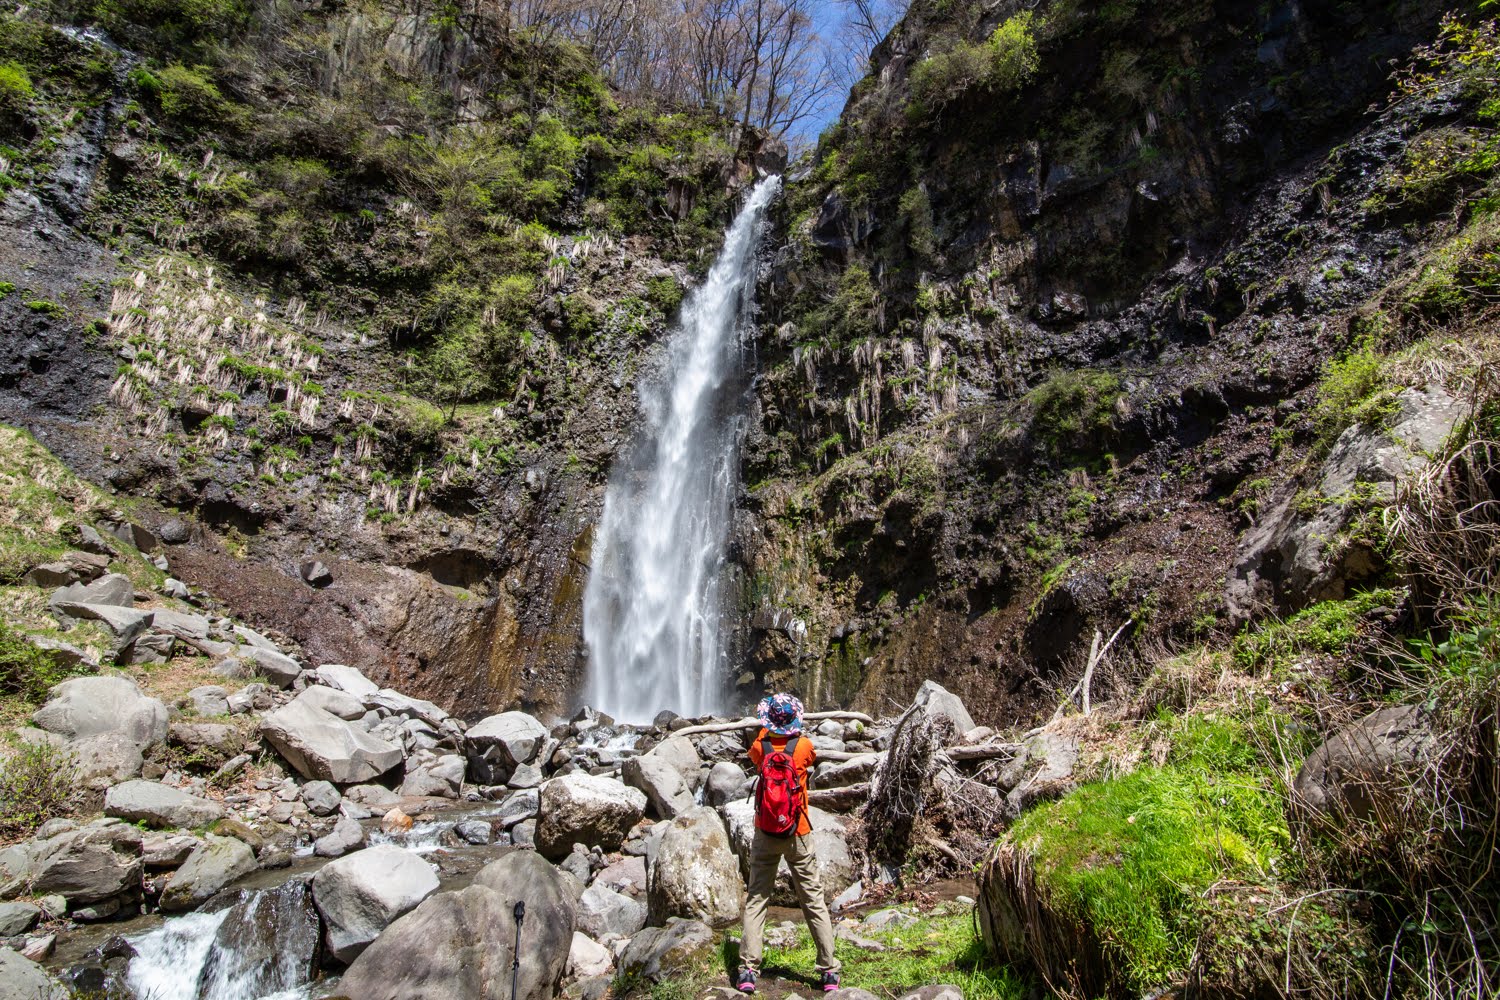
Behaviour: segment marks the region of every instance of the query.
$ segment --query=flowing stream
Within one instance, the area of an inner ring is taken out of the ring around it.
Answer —
[[[592,553],[592,568],[584,595],[583,624],[591,662],[587,701],[620,721],[645,722],[665,707],[690,717],[719,709],[724,696],[721,579],[744,418],[745,344],[754,292],[755,251],[767,207],[781,186],[779,176],[760,181],[728,230],[723,248],[704,283],[687,295],[679,328],[671,337],[667,372],[642,386],[643,431],[614,467]]]

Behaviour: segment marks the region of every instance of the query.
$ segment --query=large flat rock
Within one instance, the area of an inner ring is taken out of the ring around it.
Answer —
[[[264,717],[260,726],[261,735],[305,778],[326,780],[341,785],[369,782],[400,765],[405,757],[402,748],[373,736],[330,713],[299,699]]]

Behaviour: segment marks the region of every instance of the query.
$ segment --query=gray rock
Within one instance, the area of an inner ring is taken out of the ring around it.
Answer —
[[[59,589],[50,597],[50,603],[55,609],[61,605],[111,606],[119,608],[133,608],[135,589],[130,579],[122,574],[111,573],[98,578],[90,583],[76,583]]]
[[[340,962],[350,963],[392,922],[415,908],[439,888],[438,878],[432,866],[412,852],[390,845],[378,845],[333,861],[323,867],[313,879],[314,900],[325,925],[325,942],[330,953]]]
[[[328,816],[338,811],[342,797],[334,785],[326,781],[319,780],[310,782],[303,786],[300,793],[303,802],[307,805],[309,812],[316,816]]]
[[[523,1000],[552,1000],[565,971],[575,925],[572,903],[557,871],[530,852],[512,852],[479,872],[474,884],[461,891],[437,893],[386,929],[352,964],[341,981],[340,991],[363,1000],[404,1000],[411,997],[440,997],[465,1000],[510,997],[515,925],[511,911],[516,900],[526,900],[527,908],[521,931],[518,999]]]
[[[399,804],[401,797],[391,790],[379,785],[362,784],[347,789],[344,794],[345,798],[357,804],[381,813]]]
[[[212,766],[245,750],[245,738],[240,729],[226,724],[202,722],[174,722],[169,727],[168,744],[184,747],[203,766]]]
[[[624,783],[643,792],[655,815],[662,819],[670,819],[694,807],[694,798],[676,767],[667,760],[647,754],[625,760],[621,772]]]
[[[503,827],[509,827],[524,820],[536,818],[540,809],[540,792],[536,789],[525,789],[514,792],[505,798],[495,816],[495,820]]]
[[[269,688],[259,683],[252,683],[229,695],[227,701],[230,713],[236,715],[245,714],[251,711],[267,711],[276,704]]]
[[[507,782],[508,787],[515,789],[531,789],[538,788],[544,780],[543,772],[539,767],[529,764],[523,764],[516,767]]]
[[[437,756],[423,750],[409,761],[400,791],[402,796],[431,796],[458,799],[465,776],[465,760],[456,754]]]
[[[1233,620],[1244,620],[1266,604],[1292,611],[1314,602],[1345,597],[1349,587],[1376,574],[1385,564],[1382,556],[1365,543],[1344,544],[1346,529],[1363,505],[1347,502],[1358,486],[1368,487],[1381,502],[1395,495],[1397,483],[1429,463],[1428,455],[1440,451],[1454,426],[1469,415],[1470,405],[1435,386],[1423,390],[1405,389],[1399,396],[1400,412],[1392,426],[1384,429],[1359,425],[1350,426],[1338,438],[1320,470],[1317,495],[1328,500],[1310,513],[1295,495],[1286,497],[1243,536],[1226,585],[1225,600]]]
[[[327,712],[347,721],[359,719],[365,714],[366,708],[361,700],[346,692],[323,685],[312,685],[303,690],[295,699]]]
[[[253,850],[245,843],[237,838],[217,836],[210,834],[175,873],[161,895],[160,906],[164,912],[182,912],[196,907],[227,886],[256,870],[257,866]]]
[[[211,629],[209,620],[202,615],[166,610],[153,611],[152,629],[172,635],[185,640],[200,642],[208,639]]]
[[[39,897],[55,894],[64,897],[69,905],[81,906],[102,901],[139,888],[141,883],[140,831],[108,819],[83,828],[57,828],[54,835],[33,839],[0,851],[0,897],[12,897],[22,893]]]
[[[202,841],[195,836],[184,834],[152,833],[144,836],[141,843],[142,851],[141,859],[146,869],[166,869],[179,867],[191,856],[192,852],[202,845]]]
[[[868,753],[856,755],[847,761],[830,763],[817,767],[814,788],[842,788],[869,781],[876,770],[885,758],[885,754]]]
[[[228,693],[225,688],[218,686],[200,686],[189,691],[186,697],[196,714],[200,716],[209,717],[229,714]]]
[[[704,799],[706,804],[717,807],[748,796],[752,780],[738,765],[725,761],[715,763],[709,771],[705,787]]]
[[[0,946],[0,1000],[61,1000],[71,995],[70,991],[37,964],[9,947]]]
[[[824,994],[825,1000],[880,1000],[880,998],[868,991],[855,987],[847,987]],[[883,946],[876,945],[873,950],[883,950]]]
[[[925,986],[915,991],[904,994],[899,1000],[964,1000],[961,988],[948,984]]]
[[[1337,826],[1351,822],[1393,823],[1405,797],[1411,794],[1413,776],[1421,773],[1437,752],[1436,739],[1428,717],[1416,706],[1396,706],[1380,709],[1339,730],[1306,758],[1294,781],[1294,815],[1301,819]]]
[[[179,600],[187,600],[192,595],[188,586],[177,578],[168,577],[162,584],[161,591],[167,597]]]
[[[159,700],[145,696],[135,684],[127,678],[115,676],[93,676],[68,679],[52,689],[47,703],[32,716],[33,722],[40,728],[74,740],[110,733],[122,733],[143,747],[166,739],[168,717],[167,709]]]
[[[0,902],[0,938],[14,937],[28,932],[40,921],[42,914],[41,907],[28,902]]]
[[[173,656],[177,641],[174,636],[148,629],[116,655],[116,663],[139,664],[162,664],[168,662]]]
[[[697,920],[673,920],[663,927],[647,927],[631,938],[618,963],[620,975],[627,977],[635,976],[657,983],[667,981],[675,973],[687,970],[711,953],[715,943],[714,931],[707,925]]]
[[[274,652],[279,652],[280,648],[275,641],[255,630],[241,624],[234,624],[232,628],[233,634],[239,642],[248,646]]]
[[[156,533],[162,542],[167,544],[178,545],[186,543],[190,536],[188,525],[180,519],[172,518],[160,524]]]
[[[647,906],[597,881],[585,888],[578,902],[578,928],[593,938],[601,940],[609,933],[628,938],[642,929],[647,922]]]
[[[723,823],[712,807],[700,806],[686,811],[667,825],[648,872],[648,904],[650,923],[659,924],[674,916],[699,920],[713,927],[724,927],[739,920],[744,886],[738,862],[731,848]]]
[[[607,974],[613,966],[613,956],[611,952],[585,934],[575,931],[573,937],[567,964],[567,975],[574,978],[590,978]]]
[[[525,713],[512,711],[490,716],[471,727],[466,734],[471,765],[477,781],[488,784],[503,784],[517,766],[534,762],[548,735],[547,730],[533,717]]]
[[[975,724],[961,699],[932,680],[927,680],[920,686],[913,701],[930,718],[946,718],[952,723],[955,734],[962,734],[974,728]]]
[[[456,823],[453,828],[456,836],[466,843],[476,846],[486,846],[490,844],[493,838],[492,826],[487,822],[480,820],[469,820]]]
[[[538,823],[536,819],[530,818],[515,824],[508,832],[513,846],[525,848],[535,847],[535,836]]]
[[[338,784],[368,782],[401,764],[404,755],[401,747],[382,740],[325,711],[299,701],[293,702],[262,718],[260,726],[261,735],[305,778],[326,780]]]
[[[209,784],[216,787],[226,787],[244,771],[252,759],[250,754],[239,754],[224,763],[209,777]]]
[[[322,561],[311,561],[300,564],[299,573],[302,580],[314,588],[325,588],[333,583],[333,575],[327,566]]]
[[[31,645],[45,654],[55,665],[71,670],[98,667],[98,658],[91,652],[73,644],[46,636],[34,635],[26,635],[27,640]]]
[[[324,684],[361,699],[379,692],[379,687],[369,680],[356,668],[340,664],[324,664],[316,668],[315,673]]]
[[[448,717],[448,713],[433,703],[403,695],[391,689],[381,689],[374,694],[365,696],[363,700],[367,708],[384,710],[392,714],[421,720],[432,726],[438,726]]]
[[[57,588],[86,583],[97,579],[107,571],[109,557],[87,552],[75,551],[67,553],[58,561],[35,566],[24,575],[21,581],[23,585],[47,588]]]
[[[125,782],[110,788],[105,797],[104,812],[108,815],[132,822],[141,821],[160,827],[178,827],[189,828],[205,826],[223,817],[225,813],[222,805],[161,783],[138,779]]]
[[[642,818],[646,804],[646,795],[611,778],[574,773],[548,780],[541,788],[537,833],[537,848],[546,858],[566,857],[575,842],[609,851],[617,850],[632,827]]]
[[[238,650],[238,657],[252,664],[256,673],[266,678],[273,686],[283,689],[289,688],[302,672],[301,666],[292,658],[274,648],[270,649],[255,645],[245,645]]]
[[[256,665],[248,659],[236,656],[229,656],[218,661],[212,668],[212,673],[229,680],[247,680],[255,676],[257,671]]]
[[[676,769],[682,780],[683,784],[692,794],[696,793],[704,778],[702,771],[703,762],[697,750],[689,739],[681,736],[673,736],[663,741],[653,748],[644,756],[664,762]]]
[[[124,733],[105,733],[72,742],[68,747],[73,756],[75,764],[75,779],[79,785],[93,791],[103,791],[111,786],[141,776],[144,760],[140,744]]]
[[[314,855],[321,857],[339,857],[363,846],[366,838],[363,827],[351,817],[341,817],[331,832],[317,839],[314,844]]]
[[[998,788],[1006,791],[1005,806],[1010,816],[1017,816],[1036,801],[1061,796],[1073,787],[1072,773],[1080,750],[1077,736],[1046,730],[1026,740],[1021,749],[1000,772],[995,783]],[[966,784],[965,791],[970,796],[982,793]],[[940,773],[937,780],[945,784],[952,776]]]
[[[70,625],[77,620],[95,620],[111,634],[113,655],[117,662],[129,653],[129,647],[145,633],[153,617],[151,612],[106,605],[97,605],[66,602],[54,605],[64,625]]]
[[[80,549],[89,553],[107,556],[113,556],[117,553],[114,546],[105,540],[95,528],[86,524],[78,524],[73,526],[72,540]]]

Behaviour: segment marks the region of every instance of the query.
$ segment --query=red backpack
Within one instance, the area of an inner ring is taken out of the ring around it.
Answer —
[[[784,750],[775,750],[769,737],[762,739],[762,754],[756,792],[756,826],[765,833],[782,837],[795,834],[804,809],[802,789],[794,759],[794,748],[799,737],[793,736],[787,742]]]

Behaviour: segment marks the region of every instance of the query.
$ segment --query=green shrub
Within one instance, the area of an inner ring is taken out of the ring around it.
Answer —
[[[646,298],[666,316],[670,317],[676,312],[685,295],[685,289],[675,278],[667,274],[646,279]]]
[[[912,116],[918,119],[935,115],[947,104],[970,90],[981,88],[1000,94],[1017,89],[1033,76],[1040,64],[1035,32],[1042,25],[1031,11],[1020,11],[999,25],[985,43],[958,42],[949,49],[926,58],[913,69],[910,78]]]
[[[49,819],[71,812],[75,769],[73,757],[68,751],[48,744],[19,742],[7,755],[0,759],[0,834],[11,836],[27,834]]]
[[[90,13],[113,34],[164,54],[177,52],[182,45],[228,36],[244,27],[248,20],[249,9],[244,0],[95,0]]]
[[[1329,444],[1347,427],[1357,425],[1380,427],[1389,423],[1399,410],[1398,395],[1401,387],[1389,377],[1386,359],[1372,346],[1367,344],[1357,348],[1342,358],[1331,361],[1325,366],[1313,415],[1321,439]]]
[[[1055,373],[1025,397],[1031,409],[1030,434],[1055,458],[1071,453],[1081,454],[1098,451],[1116,436],[1117,408],[1124,396],[1120,378],[1112,373],[1094,370],[1077,370]]]
[[[52,301],[43,299],[36,299],[25,302],[26,307],[33,312],[48,316],[56,316],[61,314],[66,310],[60,305]]]
[[[50,688],[70,675],[70,671],[57,665],[53,658],[30,643],[25,636],[0,622],[0,694],[18,696],[37,703],[43,700]]]
[[[1341,656],[1351,652],[1359,641],[1371,631],[1367,616],[1377,609],[1398,607],[1405,599],[1404,591],[1392,589],[1377,589],[1356,594],[1345,600],[1325,601],[1304,609],[1283,622],[1274,622],[1246,628],[1233,642],[1232,653],[1237,666],[1247,672],[1285,669],[1296,658],[1312,655]]]
[[[162,69],[154,78],[159,87],[156,95],[164,114],[168,117],[185,123],[206,124],[222,121],[229,110],[229,105],[215,84],[208,78],[209,68],[204,66],[188,67],[181,64],[173,64]]]
[[[13,61],[0,62],[0,111],[16,115],[26,109],[35,95],[30,75],[25,67]]]

